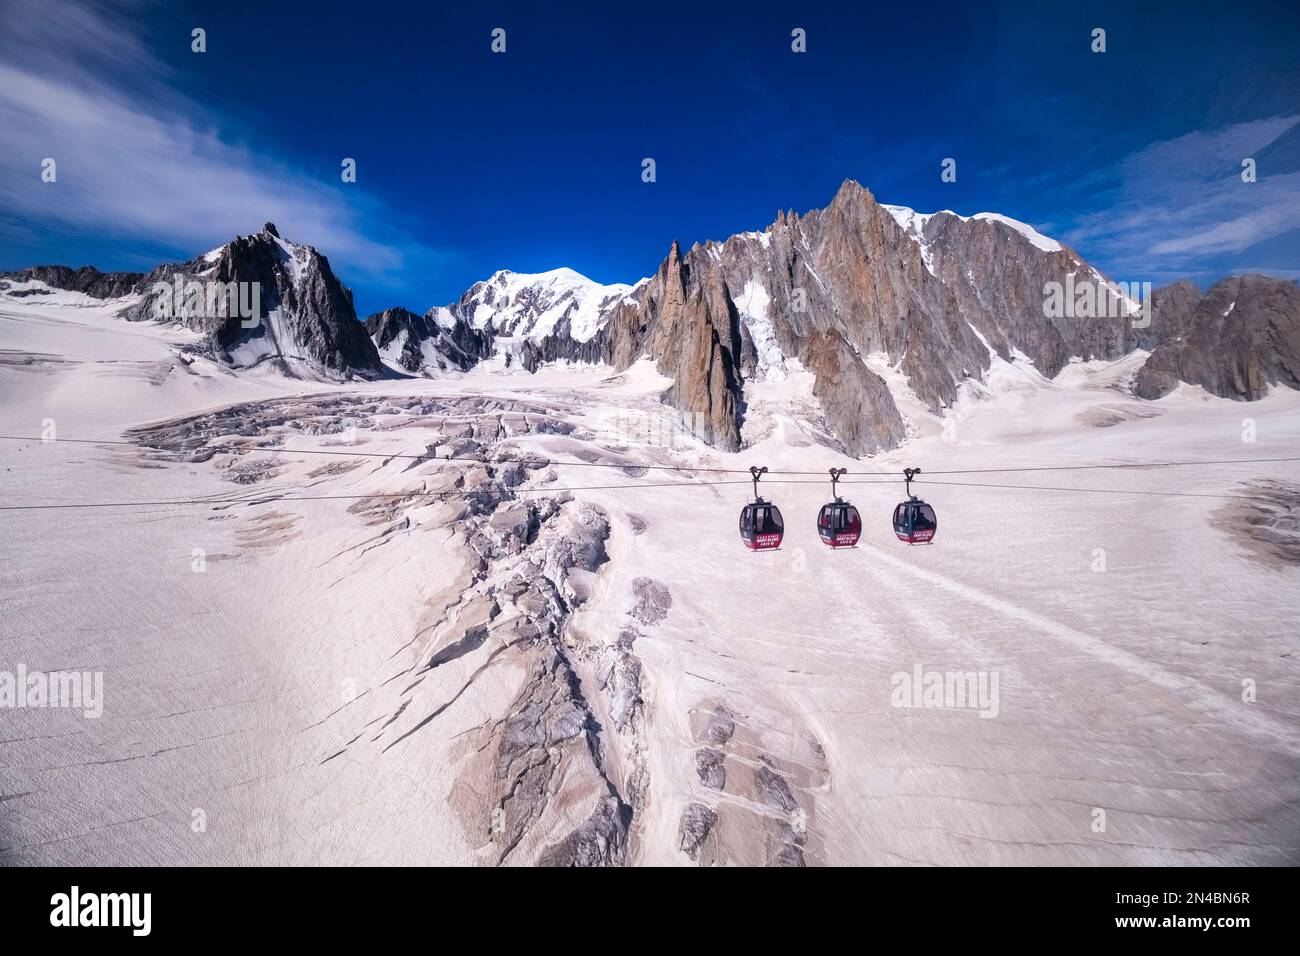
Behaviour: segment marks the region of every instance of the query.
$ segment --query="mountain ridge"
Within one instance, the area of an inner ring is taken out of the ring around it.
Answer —
[[[133,321],[151,318],[142,294],[158,281],[259,282],[267,291],[265,320],[250,331],[228,317],[186,323],[205,334],[210,354],[238,368],[271,362],[287,374],[374,378],[385,374],[436,375],[465,371],[494,356],[531,371],[549,361],[604,363],[620,370],[645,357],[674,382],[662,396],[701,439],[729,451],[740,447],[747,383],[782,373],[790,362],[809,370],[831,434],[856,456],[897,447],[908,430],[884,371],[936,416],[955,403],[962,381],[985,378],[994,359],[1026,362],[1051,379],[1072,360],[1113,360],[1139,349],[1151,352],[1133,384],[1136,396],[1155,400],[1185,381],[1227,398],[1258,399],[1274,384],[1300,389],[1300,292],[1294,282],[1263,276],[1229,276],[1204,293],[1187,280],[1151,292],[1148,313],[1073,250],[1018,221],[997,213],[917,212],[909,207],[883,204],[851,178],[822,209],[780,212],[768,227],[682,248],[675,240],[653,273],[636,283],[602,285],[566,267],[533,274],[500,270],[470,287],[457,302],[419,312],[393,306],[357,322],[351,295],[315,248],[282,240],[272,224],[185,263],[160,266],[146,275],[44,266],[5,275],[10,281],[35,282],[103,298],[127,298],[120,315]],[[1100,314],[1050,313],[1043,302],[1051,286],[1092,288]]]

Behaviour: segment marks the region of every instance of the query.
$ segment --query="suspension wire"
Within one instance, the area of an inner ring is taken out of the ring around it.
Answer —
[[[311,448],[302,449],[266,446],[216,445],[204,445],[189,449],[171,449],[125,440],[102,440],[59,438],[44,442],[40,438],[0,435],[0,440],[27,441],[54,444],[65,442],[79,444],[129,446],[157,452],[181,455],[207,451],[238,454],[252,453],[317,455],[423,461],[451,461],[490,464],[534,464],[540,467],[558,466],[680,471],[731,474],[749,474],[748,470],[700,466],[554,460],[544,455],[508,455],[495,458],[480,456],[437,455],[436,451],[423,454],[374,452]],[[819,474],[819,472],[782,472],[782,474]]]
[[[1125,463],[929,471],[926,478],[913,478],[919,483],[1004,490],[1023,490],[1249,500],[1249,495],[1021,485],[932,480],[929,476],[1035,472],[1274,463],[1300,461],[1300,457],[1204,461]],[[445,456],[425,454],[362,452],[331,449],[297,449],[257,446],[247,447],[232,445],[203,447],[187,450],[237,453],[256,452],[432,461],[464,461],[482,464],[526,463],[539,466],[596,467],[746,475],[744,470],[703,467],[553,460],[535,456],[490,459],[479,456]],[[134,507],[156,507],[331,500],[359,500],[389,498],[429,498],[470,497],[487,492],[382,492],[348,495],[286,495],[271,491],[236,497],[212,497],[147,501],[77,502],[13,505],[0,505],[3,512]],[[749,484],[749,479],[701,481],[647,482],[555,488],[545,487],[506,489],[510,494],[555,494],[640,488],[703,487]],[[165,452],[171,451],[125,440],[62,439],[53,440],[79,444],[127,446]],[[840,478],[847,484],[896,484],[898,479],[887,473],[873,472],[862,478]],[[768,478],[770,484],[819,484],[825,480]],[[0,440],[41,442],[40,438],[0,435]],[[820,472],[790,471],[767,471],[775,475],[820,475]]]
[[[926,470],[925,474],[936,475],[955,475],[995,473],[1084,470],[1201,466],[1296,462],[1300,461],[1300,457],[1283,457],[1277,458],[1206,460],[1159,462],[1120,463],[994,468],[955,470]]]
[[[471,497],[489,493],[487,489],[475,491],[436,492],[410,490],[399,492],[375,492],[362,494],[304,495],[288,497],[269,489],[261,493],[235,497],[204,497],[185,499],[124,501],[114,502],[82,502],[15,505],[0,505],[0,511],[15,511],[110,508],[143,506],[152,507],[189,505],[262,504],[296,501],[347,500],[363,500],[381,498],[430,498]],[[516,487],[504,489],[511,494],[557,494],[588,491],[651,488],[706,487],[750,484],[748,480],[728,480],[660,482],[645,482],[560,488],[541,486],[529,488]],[[772,484],[823,484],[809,479],[791,480],[777,479]],[[304,489],[285,489],[291,491]]]
[[[272,491],[235,497],[207,497],[184,499],[105,502],[74,502],[0,506],[0,511],[17,511],[132,507],[143,506],[152,507],[198,505],[252,504],[256,505],[300,501],[345,500],[361,500],[395,498],[426,498],[438,500],[450,498],[470,498],[491,493],[489,488],[477,491],[436,492],[412,490],[397,492],[376,492],[363,494],[311,495],[285,496]],[[702,482],[691,481],[605,485],[559,488],[544,486],[533,488],[504,488],[508,494],[558,494],[575,492],[635,488],[668,488],[750,484],[746,479]]]
[[[478,491],[431,492],[426,491],[376,492],[364,494],[311,495],[284,495],[272,491],[236,497],[211,497],[184,499],[101,502],[73,502],[15,505],[0,505],[0,512],[18,512],[23,511],[248,504],[259,505],[303,501],[354,501],[392,498],[442,500],[450,498],[469,498],[490,493],[485,489]],[[1129,495],[1247,500],[1254,500],[1253,495],[1069,487],[929,480],[914,477],[913,483],[955,487]],[[559,488],[544,486],[532,488],[506,488],[506,492],[512,495],[539,494],[557,494],[591,491],[748,485],[750,480],[731,480],[660,482],[644,482]],[[823,484],[812,480],[774,480],[772,484]],[[864,484],[896,484],[891,481],[857,482]]]
[[[594,467],[722,474],[750,474],[747,468],[724,468],[704,466],[558,460],[539,454],[504,455],[497,457],[454,455],[440,456],[435,452],[422,454],[355,451],[334,449],[223,445],[174,450],[127,440],[59,438],[46,442],[38,437],[0,435],[0,440],[36,442],[55,444],[62,442],[80,444],[129,446],[157,452],[181,455],[205,451],[236,454],[251,453],[317,455],[424,461],[453,461],[486,464],[534,464],[540,467]],[[1271,458],[1115,463],[993,468],[926,470],[928,475],[957,475],[1176,467],[1237,465],[1300,462],[1300,456]],[[846,483],[858,484],[886,478],[895,482],[894,472],[870,471],[867,479],[841,478]],[[825,470],[813,471],[769,469],[768,475],[805,476],[822,476]]]
[[[1166,491],[1153,491],[1122,489],[1081,488],[1073,487],[1002,484],[975,482],[941,481],[931,481],[927,479],[912,479],[916,483],[958,487],[1025,490],[1150,496],[1253,500],[1255,496],[1243,495]]]

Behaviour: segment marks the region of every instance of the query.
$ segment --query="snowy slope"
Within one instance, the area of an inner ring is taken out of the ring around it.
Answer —
[[[6,713],[0,861],[60,863],[529,863],[559,852],[566,836],[600,817],[610,787],[630,813],[630,835],[610,828],[609,862],[970,864],[1295,863],[1300,713],[1294,693],[1300,567],[1262,559],[1232,529],[1230,496],[1268,479],[1300,483],[1297,464],[950,475],[942,471],[1125,462],[1292,457],[1300,437],[1300,395],[1279,389],[1248,409],[1260,424],[1254,442],[1242,442],[1242,406],[1185,386],[1159,403],[1134,402],[1124,391],[1136,361],[1075,363],[1050,381],[1017,359],[968,384],[946,419],[920,411],[906,446],[872,461],[847,461],[809,439],[816,408],[798,363],[760,385],[751,409],[752,447],[734,456],[701,446],[657,399],[667,381],[642,361],[621,375],[599,366],[514,375],[488,363],[459,378],[314,385],[242,374],[175,354],[190,332],[112,319],[101,307],[0,301],[0,434],[36,436],[51,417],[61,438],[123,439],[129,428],[181,417],[124,445],[0,442],[0,503],[154,502],[130,508],[1,512],[0,576],[7,659],[35,668],[90,666],[106,671],[105,715],[96,721],[49,709]],[[817,475],[768,475],[762,490],[784,510],[788,534],[779,552],[751,555],[739,544],[735,519],[751,488],[746,476],[703,471],[756,465],[809,473],[844,464],[866,528],[858,549],[833,553],[819,544],[812,523],[830,483]],[[998,713],[893,706],[894,676],[915,669],[998,674]],[[887,521],[907,464],[925,469],[916,490],[939,509],[935,545],[909,548],[895,541]],[[543,802],[520,806],[511,773],[534,765]],[[432,459],[450,456],[539,456],[533,469]],[[590,570],[577,555],[602,521],[609,529]],[[571,670],[582,695],[537,677]],[[214,454],[167,453],[169,434]],[[205,507],[165,503],[204,495],[223,500]],[[190,830],[194,808],[206,811],[206,835]],[[645,472],[646,463],[702,469]],[[232,450],[271,442],[281,453]]]

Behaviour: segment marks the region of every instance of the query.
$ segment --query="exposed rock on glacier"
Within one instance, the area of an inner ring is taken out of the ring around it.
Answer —
[[[82,293],[98,299],[112,299],[130,295],[144,277],[143,273],[125,272],[105,273],[86,265],[75,270],[58,264],[33,267],[16,272],[2,274],[4,278],[17,282],[39,282],[51,288]]]
[[[488,674],[501,712],[462,736],[463,758],[456,767],[461,795],[453,801],[467,832],[480,836],[484,861],[575,866],[616,865],[626,861],[631,826],[645,791],[640,663],[631,652],[633,633],[586,646],[570,632],[571,615],[586,602],[586,588],[607,562],[608,519],[599,509],[561,494],[531,500],[515,493],[543,464],[491,461],[506,438],[571,429],[531,404],[491,399],[397,399],[381,396],[322,395],[230,406],[133,430],[129,436],[161,461],[209,462],[216,468],[244,460],[248,449],[277,447],[294,433],[340,433],[353,421],[372,429],[379,417],[441,422],[436,446],[406,470],[412,491],[360,500],[347,508],[380,530],[356,546],[365,552],[429,522],[452,532],[448,550],[462,549],[469,564],[459,592],[441,613],[428,646],[390,687],[397,694],[383,718],[339,730],[340,743],[323,756],[322,765],[366,746],[401,760],[403,748]],[[444,447],[483,461],[435,461],[434,449]],[[598,711],[584,687],[596,685],[606,699]],[[266,501],[284,494],[260,476]],[[427,509],[444,492],[450,496],[435,512]],[[662,604],[668,592],[660,587],[653,597]]]

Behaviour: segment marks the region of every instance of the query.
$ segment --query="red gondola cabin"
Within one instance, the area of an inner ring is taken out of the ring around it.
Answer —
[[[740,516],[739,527],[741,539],[749,550],[759,551],[779,548],[782,542],[784,528],[781,512],[775,504],[761,499],[745,505]]]

